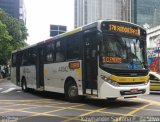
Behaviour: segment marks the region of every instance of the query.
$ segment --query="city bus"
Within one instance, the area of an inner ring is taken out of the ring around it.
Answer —
[[[111,100],[115,100],[118,98],[129,98],[136,97],[140,95],[149,94],[149,84],[150,86],[148,71],[146,49],[146,31],[141,27],[137,25],[128,22],[112,20],[100,20],[95,22],[78,28],[72,31],[64,33],[30,46],[18,50],[12,51],[12,57],[11,78],[12,82],[22,87],[23,92],[29,89],[34,89],[40,91],[47,91],[60,93],[64,93],[67,99],[71,101],[75,101],[83,96],[87,96]]]

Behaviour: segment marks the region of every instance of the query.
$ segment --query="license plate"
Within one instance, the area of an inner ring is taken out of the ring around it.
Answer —
[[[130,92],[133,93],[137,93],[138,91],[138,89],[131,89]]]

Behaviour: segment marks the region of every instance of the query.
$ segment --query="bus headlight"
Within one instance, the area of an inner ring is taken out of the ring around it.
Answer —
[[[120,86],[119,85],[117,82],[110,79],[104,76],[101,76],[101,80],[102,79],[112,85],[116,87]]]
[[[148,80],[143,84],[146,85],[148,84],[150,80]]]

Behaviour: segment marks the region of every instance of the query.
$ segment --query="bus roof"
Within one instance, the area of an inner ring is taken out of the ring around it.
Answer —
[[[19,51],[23,51],[23,50],[31,48],[45,43],[58,39],[66,36],[71,35],[75,33],[79,33],[78,32],[87,30],[91,28],[98,27],[96,26],[102,22],[119,22],[126,23],[137,26],[138,27],[145,30],[144,28],[136,24],[130,22],[117,20],[99,20],[88,24],[81,27],[79,27],[71,31],[66,32],[50,38],[42,41],[33,45],[32,45],[22,48],[12,51],[12,53],[15,53]]]

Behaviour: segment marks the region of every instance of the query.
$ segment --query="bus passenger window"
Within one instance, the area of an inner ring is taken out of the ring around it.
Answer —
[[[56,44],[56,62],[61,62],[65,60],[65,49],[64,42],[62,41],[58,41]]]
[[[67,53],[67,59],[70,60],[75,59],[79,59],[80,58],[79,49],[79,39],[77,35],[74,37],[73,36],[68,38],[66,42],[67,43],[66,45],[67,49],[66,47]]]
[[[35,65],[36,63],[36,50],[35,49],[31,49],[29,50],[28,59],[28,63],[31,65]]]
[[[24,51],[23,53],[22,60],[22,65],[24,66],[28,64],[28,51]]]
[[[46,47],[46,56],[45,60],[46,58],[46,63],[53,63],[54,59],[54,44],[53,43],[49,43]]]
[[[15,67],[16,65],[16,54],[13,54],[12,57],[12,66]]]

